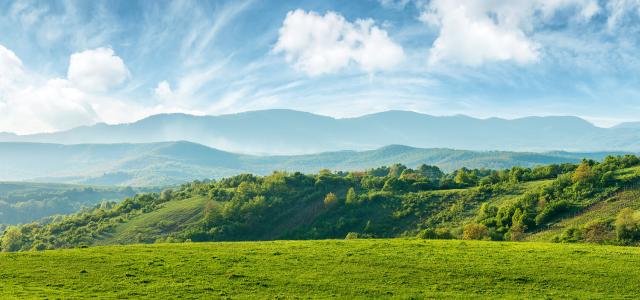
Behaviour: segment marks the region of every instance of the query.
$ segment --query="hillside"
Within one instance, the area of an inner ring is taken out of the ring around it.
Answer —
[[[139,299],[178,298],[376,298],[543,298],[635,298],[640,287],[640,248],[585,245],[563,245],[543,243],[499,243],[468,241],[435,241],[394,239],[396,240],[298,241],[139,245],[25,253],[0,254],[2,284],[0,288],[0,298],[135,298]]]
[[[0,182],[0,224],[8,224],[29,223],[45,217],[74,213],[83,208],[91,209],[102,202],[117,201],[133,196],[138,193],[155,191],[157,189],[149,188],[111,187],[101,187],[77,185],[42,183],[8,182]]]
[[[553,241],[554,239],[565,239],[568,241],[576,241],[584,238],[580,229],[599,224],[602,222],[612,222],[615,216],[618,216],[622,210],[627,209],[640,210],[640,187],[636,186],[619,192],[602,202],[596,204],[583,211],[563,219],[556,223],[551,225],[545,230],[534,233],[527,238],[528,241]],[[600,242],[607,239],[611,240],[615,238],[614,232],[609,231],[605,234],[590,241],[591,242]]]
[[[133,123],[113,125],[99,124],[72,129],[67,131],[20,136],[0,133],[0,142],[33,142],[71,144],[120,143],[152,143],[184,140],[227,151],[257,154],[307,154],[348,149],[357,150],[370,150],[393,144],[424,148],[447,148],[477,150],[542,151],[564,150],[569,151],[638,151],[640,147],[640,130],[635,126],[624,126],[606,129],[597,127],[580,118],[563,116],[531,117],[509,120],[496,118],[480,119],[464,116],[434,116],[406,111],[388,111],[354,118],[338,119],[299,111],[274,109],[216,116],[197,116],[182,114],[167,114],[151,116]]]
[[[570,153],[566,152],[528,153],[497,151],[484,152],[444,149],[423,149],[396,145],[368,151],[346,151],[304,155],[280,156],[254,156],[231,153],[188,142],[165,142],[142,144],[88,144],[72,145],[29,143],[0,143],[0,180],[51,182],[97,185],[152,186],[172,185],[205,178],[218,179],[244,173],[267,175],[275,170],[296,172],[314,173],[324,169],[349,171],[366,169],[399,163],[414,167],[422,164],[435,165],[448,172],[464,167],[475,168],[506,169],[515,166],[530,167],[538,165],[560,163],[576,163],[584,158],[600,160],[607,155],[621,153]]]
[[[416,237],[432,239],[481,239],[501,241],[529,240],[563,242],[588,242],[630,245],[640,243],[640,212],[633,209],[640,206],[640,201],[636,196],[640,191],[640,157],[628,155],[617,157],[608,157],[602,162],[585,160],[579,164],[559,164],[528,168],[515,167],[509,170],[460,169],[446,175],[436,167],[424,165],[412,170],[400,164],[358,172],[330,172],[325,170],[313,175],[297,173],[276,173],[263,177],[246,174],[210,182],[194,182],[160,193],[139,194],[111,207],[104,207],[45,223],[37,223],[8,228],[2,237],[0,245],[4,251],[20,251],[135,243],[315,239],[354,237],[367,238]]]

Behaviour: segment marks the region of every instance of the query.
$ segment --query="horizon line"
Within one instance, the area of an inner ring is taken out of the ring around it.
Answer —
[[[597,128],[610,129],[626,124],[640,123],[640,120],[634,121],[622,121],[611,126],[600,126],[582,116],[572,115],[533,115],[510,118],[500,117],[495,116],[489,117],[481,117],[464,114],[436,115],[414,110],[408,110],[394,109],[386,110],[346,117],[338,117],[330,115],[308,111],[285,108],[271,108],[267,109],[251,110],[227,113],[215,114],[203,114],[179,112],[180,111],[154,114],[129,122],[116,123],[98,122],[91,124],[78,126],[63,130],[38,132],[34,133],[22,134],[6,131],[0,131],[0,134],[19,136],[30,136],[44,134],[50,134],[66,132],[81,128],[88,128],[102,125],[113,126],[134,124],[144,120],[159,116],[179,115],[197,117],[223,117],[262,112],[279,111],[283,111],[308,114],[320,117],[329,118],[335,120],[344,120],[357,119],[380,114],[397,112],[404,113],[412,113],[424,116],[438,118],[446,118],[461,117],[484,121],[494,120],[507,121],[514,121],[532,118],[577,118]]]

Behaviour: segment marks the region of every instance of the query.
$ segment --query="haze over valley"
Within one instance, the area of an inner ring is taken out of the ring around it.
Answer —
[[[100,124],[75,128],[66,131],[27,135],[1,134],[0,142],[28,142],[74,144],[119,143],[145,143],[187,141],[226,151],[249,154],[275,155],[311,154],[329,151],[358,150],[371,150],[390,145],[402,145],[421,148],[446,148],[466,150],[489,151],[493,150],[538,152],[545,151],[574,151],[584,152],[607,151],[637,151],[640,147],[640,127],[630,123],[608,128],[598,127],[578,117],[529,117],[509,120],[496,118],[480,119],[464,116],[433,116],[407,111],[390,111],[351,118],[338,119],[292,110],[277,109],[216,116],[198,116],[183,114],[167,114],[155,115],[135,122],[115,125]]]

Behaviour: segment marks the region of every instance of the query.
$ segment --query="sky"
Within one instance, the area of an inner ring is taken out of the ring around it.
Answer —
[[[216,115],[263,109],[287,108],[342,118],[390,110],[409,110],[434,115],[467,115],[483,118],[491,117],[514,118],[535,115],[572,115],[582,117],[602,127],[640,119],[640,0],[348,0],[129,1],[4,1],[0,2],[0,131],[23,134],[57,131],[90,124],[131,122],[154,114],[175,112]]]

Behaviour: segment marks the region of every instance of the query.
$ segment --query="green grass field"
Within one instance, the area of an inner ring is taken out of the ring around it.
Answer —
[[[343,240],[173,244],[114,246],[39,252],[0,254],[0,299],[50,298],[133,298],[174,299],[306,297],[319,298],[369,298],[373,297],[424,298],[636,298],[640,289],[640,248],[567,244],[410,240],[393,239],[389,240]]]

